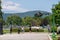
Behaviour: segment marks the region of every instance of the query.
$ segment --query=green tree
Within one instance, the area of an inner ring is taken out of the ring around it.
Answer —
[[[41,18],[43,14],[41,12],[37,12],[34,16],[34,21],[36,22],[34,22],[36,26],[40,26],[42,22],[42,18]]]
[[[37,17],[41,17],[43,14],[40,12],[37,13],[33,16]]]
[[[42,21],[42,18],[38,17],[34,18],[33,17],[33,21],[35,25],[36,26],[40,26]]]
[[[1,0],[0,1],[0,22],[2,22],[3,18],[3,14],[1,8],[2,10],[1,4]]]
[[[21,25],[24,26],[26,25],[25,19],[23,18],[22,17],[22,21]]]
[[[55,17],[55,22],[56,24],[60,24],[60,1],[59,3],[54,5],[52,9],[52,12]]]
[[[47,26],[49,23],[49,16],[45,16],[47,17],[43,18],[42,23],[43,25]]]
[[[3,17],[2,14],[3,16],[1,4],[1,0],[0,1],[0,34],[3,34],[3,23],[2,19],[3,21]]]
[[[20,25],[22,21],[22,20],[19,16],[15,15],[11,15],[13,16],[8,16],[6,22],[9,24],[13,23],[11,24],[15,25]]]
[[[57,24],[59,24],[60,26],[60,2],[58,2],[58,4],[53,5],[52,10],[52,15],[50,17],[50,21],[52,26],[51,27],[51,31],[54,31],[52,32],[57,31],[56,23]]]
[[[23,18],[22,19],[22,25],[33,25],[31,24],[32,20],[32,17],[27,16]]]

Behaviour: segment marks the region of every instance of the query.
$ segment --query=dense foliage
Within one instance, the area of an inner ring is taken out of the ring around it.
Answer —
[[[43,18],[42,19],[43,14],[39,12],[37,13],[35,13],[34,17],[27,16],[23,18],[20,18],[20,17],[16,15],[12,15],[7,17],[6,22],[8,24],[18,25],[27,26],[41,26],[39,25],[43,26],[41,25],[47,25],[48,23],[48,18],[47,17]],[[44,21],[45,21],[45,22],[44,23]]]
[[[3,16],[1,4],[1,0],[0,1],[0,22],[3,22]]]
[[[60,1],[59,3],[54,5],[52,9],[52,12],[55,17],[55,23],[60,25]]]
[[[13,16],[8,16],[7,20],[5,21],[9,24],[18,25],[20,25],[22,21],[20,17],[16,15],[11,15]]]

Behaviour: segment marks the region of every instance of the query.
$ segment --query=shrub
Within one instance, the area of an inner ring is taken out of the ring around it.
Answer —
[[[44,32],[44,29],[38,29],[38,30],[34,28],[30,31],[34,32]],[[12,34],[14,32],[18,32],[18,28],[13,28],[12,30]],[[10,33],[10,28],[9,30],[6,29],[2,31],[5,33]],[[24,28],[25,33],[26,32],[29,32],[29,30],[30,32],[29,28]],[[21,28],[20,27],[20,32],[22,32]]]
[[[13,32],[17,32],[19,30],[17,28],[13,28],[12,31]]]
[[[44,32],[44,30],[43,29],[39,29],[39,32]]]
[[[44,32],[44,30],[42,29],[32,29],[32,32]]]
[[[29,32],[29,29],[27,28],[23,29],[26,31],[24,32]]]
[[[11,32],[9,30],[5,29],[3,31],[4,34]]]
[[[38,30],[34,28],[33,29],[32,27],[31,32],[44,32],[44,30],[42,29],[38,29]],[[25,28],[25,30],[24,28],[25,32],[29,32],[30,31],[29,28]]]
[[[52,33],[54,29],[54,33],[55,32],[57,32],[57,28],[56,25],[53,29],[53,26],[51,27],[51,31]]]
[[[14,28],[13,27],[12,32],[18,32],[18,28]],[[21,28],[20,31],[21,33]]]
[[[37,30],[36,29],[32,29],[32,32],[37,32]]]
[[[44,29],[44,32],[48,32],[48,29]]]

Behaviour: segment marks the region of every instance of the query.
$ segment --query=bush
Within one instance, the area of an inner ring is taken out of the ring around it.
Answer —
[[[44,32],[44,30],[43,29],[39,29],[39,32]]]
[[[32,29],[32,32],[37,32],[37,30],[36,29]]]
[[[32,29],[32,32],[44,32],[44,30],[42,29]]]
[[[56,26],[53,28],[53,25],[51,28],[51,32],[53,32],[53,29],[54,29],[54,32],[57,32],[57,27]]]
[[[44,32],[44,29],[38,29],[38,30],[34,28],[35,29],[30,30],[33,32]],[[18,28],[13,28],[12,30],[12,34],[14,32],[18,32]],[[2,31],[5,33],[10,33],[10,29],[8,30],[6,29]],[[25,32],[29,32],[30,31],[29,28],[25,28],[24,30]],[[22,32],[21,28],[20,31],[21,32]]]
[[[9,30],[5,29],[3,31],[4,34],[11,32]]]
[[[57,39],[57,34],[55,33],[54,35],[54,32],[51,36],[52,40],[57,40],[58,38]]]
[[[13,28],[12,31],[13,32],[17,32],[19,30],[17,28]]]
[[[44,32],[48,32],[48,29],[44,29]]]
[[[24,32],[29,32],[29,29],[27,28],[23,29],[26,31]]]
[[[31,32],[44,32],[44,29],[38,29],[38,30],[34,28],[33,29],[32,27]],[[25,30],[24,28],[25,32],[29,32],[30,31],[29,28],[25,28]]]
[[[14,28],[13,27],[12,32],[18,32],[18,28]],[[21,33],[21,28],[20,31]]]

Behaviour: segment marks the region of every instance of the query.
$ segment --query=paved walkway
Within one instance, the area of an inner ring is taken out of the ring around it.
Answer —
[[[48,33],[21,33],[19,34],[8,34],[0,35],[0,40],[49,40],[48,35]]]

